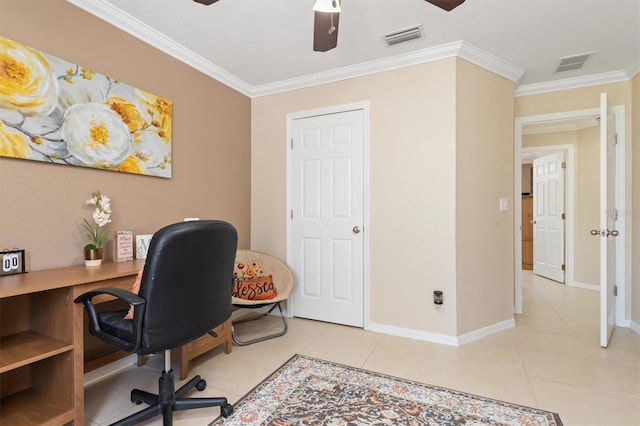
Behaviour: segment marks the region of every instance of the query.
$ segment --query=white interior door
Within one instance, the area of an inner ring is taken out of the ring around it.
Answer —
[[[293,294],[293,316],[362,327],[364,322],[364,215],[364,110],[356,110],[346,112],[296,119],[292,122],[292,213],[292,267],[296,276],[296,287]]]
[[[563,283],[565,278],[564,264],[565,252],[564,205],[564,188],[565,184],[564,167],[564,151],[558,151],[533,160],[533,201],[534,205],[533,214],[534,235],[533,240],[533,273]]]
[[[601,94],[600,141],[600,208],[601,214],[600,229],[592,231],[592,234],[600,236],[600,289],[601,293],[600,316],[600,343],[602,347],[607,347],[615,325],[615,291],[616,251],[615,236],[617,236],[616,223],[617,216],[615,208],[615,185],[616,151],[615,116],[612,109],[607,106],[607,93]]]

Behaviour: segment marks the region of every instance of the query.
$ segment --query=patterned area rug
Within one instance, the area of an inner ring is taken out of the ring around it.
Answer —
[[[260,425],[286,426],[299,425],[327,426],[350,425],[546,425],[558,426],[563,425],[558,414],[433,386],[299,355],[295,355],[234,405],[234,414],[227,419],[218,418],[209,426]]]

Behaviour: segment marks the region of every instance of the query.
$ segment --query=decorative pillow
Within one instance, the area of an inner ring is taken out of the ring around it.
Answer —
[[[250,278],[238,278],[234,279],[232,294],[235,297],[247,300],[267,300],[275,298],[277,295],[277,291],[273,283],[272,277],[270,274],[265,276]]]
[[[137,295],[139,292],[141,281],[143,270],[142,268],[138,273],[135,281],[134,282],[132,286],[132,290],[131,291]],[[128,312],[124,318],[125,320],[129,320],[133,319],[134,308],[131,304]]]

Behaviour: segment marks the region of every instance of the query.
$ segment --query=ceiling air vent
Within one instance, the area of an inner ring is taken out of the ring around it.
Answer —
[[[590,58],[594,52],[591,52],[582,54],[570,56],[560,58],[560,60],[555,72],[560,72],[572,70],[581,69]]]
[[[416,26],[412,27],[386,34],[383,36],[386,44],[390,46],[416,39],[422,38],[422,28],[421,24]]]

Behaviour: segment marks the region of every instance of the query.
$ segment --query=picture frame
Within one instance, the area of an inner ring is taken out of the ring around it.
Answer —
[[[153,235],[151,234],[141,234],[136,236],[136,244],[135,255],[136,259],[146,259],[151,239]]]
[[[114,238],[114,254],[113,258],[114,262],[120,262],[124,261],[133,260],[134,251],[133,240],[133,235],[132,231],[120,230],[116,232]]]

